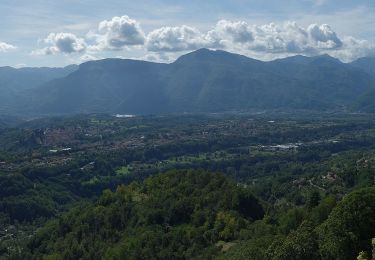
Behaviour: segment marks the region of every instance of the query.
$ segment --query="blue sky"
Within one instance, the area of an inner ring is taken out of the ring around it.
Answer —
[[[63,66],[73,63],[79,63],[89,60],[109,57],[132,58],[166,62],[172,61],[180,55],[201,47],[226,50],[265,60],[298,54],[311,55],[326,53],[346,61],[375,54],[375,31],[372,27],[375,23],[375,1],[355,0],[246,0],[218,1],[208,0],[202,1],[142,0],[132,1],[108,0],[104,1],[80,0],[49,1],[45,0],[2,0],[0,4],[1,25],[0,30],[0,66]]]

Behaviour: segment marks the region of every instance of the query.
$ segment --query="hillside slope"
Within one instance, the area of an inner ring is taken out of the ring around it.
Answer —
[[[238,187],[235,182],[228,179],[221,174],[192,171],[173,171],[168,173],[149,178],[142,184],[119,187],[115,193],[108,191],[104,193],[97,203],[81,208],[74,209],[60,219],[42,229],[28,245],[31,254],[29,259],[43,259],[47,258],[60,259],[189,259],[220,252],[219,248],[215,245],[218,241],[223,240],[229,241],[237,237],[240,231],[244,229],[255,220],[262,218],[264,213],[262,208],[257,201],[246,188]]]
[[[65,114],[98,112],[132,114],[150,114],[184,112],[214,112],[260,110],[288,110],[303,109],[323,111],[328,110],[344,110],[350,107],[356,99],[375,88],[375,78],[368,72],[351,64],[346,64],[327,55],[312,57],[299,56],[268,62],[263,62],[227,52],[202,49],[183,56],[170,64],[162,64],[132,60],[110,59],[88,62],[80,65],[79,69],[65,77],[45,83],[42,87],[24,92],[23,104],[18,110],[23,113],[44,114]]]
[[[17,69],[9,67],[0,67],[0,113],[9,113],[18,110],[19,106],[23,105],[21,101],[24,99],[24,91],[29,90],[33,90],[38,87],[54,79],[61,78],[65,77],[74,71],[78,68],[75,64],[64,68],[23,68]]]

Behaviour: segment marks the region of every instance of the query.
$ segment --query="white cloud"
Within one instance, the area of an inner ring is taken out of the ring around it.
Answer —
[[[300,26],[295,22],[287,22],[279,24],[272,23],[261,25],[251,25],[243,21],[231,21],[223,20],[218,22],[216,26],[203,37],[210,42],[207,46],[214,48],[220,48],[257,58],[268,60],[297,54],[310,55],[328,54],[338,58],[344,61],[351,61],[360,57],[366,56],[375,55],[375,44],[365,40],[360,40],[353,37],[347,36],[340,38],[336,32],[327,24],[312,24],[304,28]]]
[[[123,16],[119,17],[115,16],[110,20],[101,21],[98,27],[98,33],[91,36],[96,37],[97,44],[91,47],[91,49],[96,50],[122,50],[124,47],[129,46],[143,45],[145,41],[145,35],[140,25],[137,21],[132,19],[127,16]]]
[[[85,62],[97,60],[102,59],[100,58],[89,54],[85,54],[81,56],[79,60],[81,61],[79,62]]]
[[[14,67],[18,69],[21,68],[27,67],[28,66],[24,63],[19,63],[21,64],[16,64]]]
[[[153,62],[172,62],[178,58],[178,55],[174,53],[149,53],[144,56],[137,59]]]
[[[336,33],[332,30],[330,26],[326,24],[320,25],[320,26],[316,24],[313,24],[308,27],[307,31],[312,40],[316,42],[320,48],[325,48],[330,49],[337,48],[342,46],[342,41],[337,37]]]
[[[177,52],[194,50],[202,47],[213,48],[220,48],[239,53],[248,55],[256,53],[261,54],[280,54],[301,54],[312,55],[321,53],[323,51],[330,51],[343,47],[343,43],[329,25],[325,24],[320,25],[314,24],[304,28],[293,22],[288,22],[280,24],[273,23],[262,25],[251,25],[244,21],[235,21],[221,20],[210,31],[203,33],[197,29],[189,26],[173,27],[163,27],[150,32],[147,37],[146,50],[153,52]]]
[[[273,23],[259,26],[253,26],[254,36],[254,40],[250,45],[249,43],[248,49],[253,51],[277,53],[282,52],[291,52],[298,53],[306,51],[311,48],[307,45],[307,36],[306,31],[295,23],[288,22],[284,24],[278,25]]]
[[[246,50],[256,52],[279,53],[305,53],[312,54],[318,52],[322,49],[331,49],[341,47],[342,43],[333,30],[327,25],[310,25],[307,29],[300,27],[296,22],[288,22],[281,24],[272,23],[263,25],[250,25],[243,21],[234,22],[223,20],[218,22],[214,29],[208,32],[208,37],[223,46],[230,49]]]
[[[0,42],[0,52],[6,52],[16,49],[16,47],[10,44],[4,42]]]
[[[375,56],[375,44],[370,42],[366,40],[360,40],[353,37],[348,36],[343,38],[342,43],[342,47],[329,53],[331,55],[338,58],[344,62],[348,62],[352,61],[361,57],[371,56]]]
[[[239,44],[248,43],[253,41],[254,37],[252,29],[250,25],[243,21],[233,22],[225,20],[220,20],[217,24],[214,29],[208,32],[207,36],[212,42],[217,44],[220,46],[225,45],[226,42],[238,43]]]
[[[155,30],[149,33],[147,37],[146,47],[148,51],[157,52],[175,52],[193,50],[204,47],[208,47],[210,44],[205,35],[201,33],[198,29],[184,25],[180,27],[164,27]]]
[[[86,44],[84,39],[80,38],[75,35],[71,33],[50,33],[47,38],[42,41],[49,46],[32,52],[32,54],[42,55],[49,55],[62,53],[64,54],[68,54],[80,52],[84,52],[86,49]]]
[[[366,6],[360,6],[355,8],[347,9],[341,9],[332,13],[324,13],[326,12],[318,13],[312,12],[309,14],[295,14],[292,19],[299,24],[307,27],[311,24],[329,24],[335,31],[338,35],[347,36],[352,36],[358,38],[364,38],[368,40],[375,40],[375,34],[372,26],[375,22],[375,17],[373,14],[373,10],[365,7]]]
[[[221,20],[209,30],[204,32],[196,28],[185,25],[174,27],[163,27],[152,30],[149,34],[144,33],[139,23],[127,16],[116,17],[100,22],[97,31],[90,31],[82,38],[70,33],[52,33],[42,42],[48,46],[33,52],[34,54],[83,53],[79,61],[95,60],[97,56],[113,56],[112,51],[123,51],[118,54],[122,55],[126,52],[128,57],[136,56],[140,59],[144,59],[152,61],[171,61],[181,54],[201,48],[221,49],[249,56],[257,59],[268,60],[299,54],[310,56],[322,54],[328,54],[345,61],[350,61],[364,56],[375,55],[375,43],[348,36],[340,36],[329,24],[307,24],[301,26],[295,22],[273,23],[259,25],[251,24],[245,21],[237,21]]]

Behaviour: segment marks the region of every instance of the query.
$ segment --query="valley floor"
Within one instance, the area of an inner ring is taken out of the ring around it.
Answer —
[[[375,192],[366,188],[375,186],[375,116],[358,114],[230,114],[117,117],[106,115],[87,115],[38,119],[9,128],[0,128],[0,255],[5,258],[42,257],[73,259],[78,256],[89,260],[93,249],[111,259],[121,258],[124,252],[139,252],[145,257],[155,251],[160,252],[157,257],[204,258],[220,257],[238,259],[291,259],[288,253],[293,252],[297,259],[327,259],[333,258],[349,259],[356,256],[362,251],[371,254],[371,240],[375,235],[374,226],[360,226],[358,231],[351,230],[352,221],[350,209],[367,219],[368,224],[375,220],[370,200]],[[217,189],[226,188],[229,197],[219,197],[215,203],[208,199],[209,195],[216,196]],[[353,208],[360,197],[372,212],[361,212],[362,208]],[[207,201],[201,201],[198,188],[207,189]],[[125,210],[123,203],[127,205],[125,215],[117,215],[112,211]],[[152,244],[153,239],[167,241],[165,245]],[[176,189],[172,188],[172,182],[187,183]],[[345,238],[341,244],[333,242],[338,235]],[[78,226],[78,220],[88,224],[87,229]],[[88,239],[100,239],[101,243],[93,245]],[[302,255],[314,249],[315,255]],[[206,232],[204,238],[193,233]],[[148,238],[140,237],[140,233],[150,234]],[[188,196],[187,189],[198,197]],[[95,229],[91,223],[102,223]],[[344,234],[337,231],[345,225]],[[98,216],[93,219],[88,218],[91,213]],[[132,199],[123,201],[121,195]],[[108,215],[108,219],[102,219],[101,214]],[[356,222],[365,225],[360,217]],[[117,234],[110,240],[109,233]],[[140,244],[149,251],[139,249]],[[253,201],[242,204],[251,197]],[[66,220],[75,215],[76,220]],[[354,237],[346,237],[351,231]],[[155,204],[163,208],[158,211]],[[303,237],[311,237],[307,242]]]

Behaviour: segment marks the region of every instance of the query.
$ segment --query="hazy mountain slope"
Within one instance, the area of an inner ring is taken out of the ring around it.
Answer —
[[[375,87],[374,77],[360,68],[342,62],[327,55],[310,58],[299,56],[268,62],[263,62],[227,52],[202,49],[183,56],[170,64],[161,64],[141,61],[113,59],[87,62],[81,65],[78,70],[63,78],[48,82],[36,90],[28,91],[24,103],[25,112],[32,112],[36,114],[63,114],[92,112],[149,114],[173,112],[214,112],[235,110],[294,109],[310,109],[315,110],[338,109],[350,107],[355,100]]]
[[[152,110],[156,109],[164,104],[163,94],[159,91],[161,87],[158,70],[165,65],[161,64],[156,64],[140,61],[112,59],[90,62],[80,65],[79,69],[65,78],[55,80],[32,92],[31,95],[33,101],[31,108],[37,107],[37,112],[42,114],[45,110],[49,113],[74,113],[97,112],[117,112],[125,111],[131,113],[147,113]],[[162,110],[155,110],[155,112],[162,112]]]
[[[71,65],[64,68],[23,68],[17,69],[9,67],[0,67],[0,112],[8,112],[13,111],[14,107],[21,105],[17,102],[23,97],[23,91],[28,90],[34,89],[39,86],[54,79],[59,78],[65,77],[78,68],[76,65]]]
[[[373,75],[375,75],[375,57],[363,57],[365,58],[361,58],[351,63],[352,66],[359,68]]]
[[[355,101],[352,106],[352,110],[355,111],[371,113],[375,113],[375,90],[372,90],[362,95],[358,98]]]
[[[19,119],[20,118],[10,116],[2,115],[0,115],[0,128],[11,127],[13,127],[21,123],[23,121]]]
[[[57,78],[64,77],[79,68],[75,65],[71,65],[63,68],[48,68],[44,67],[38,68],[20,68],[18,69],[10,67],[0,67],[0,89],[7,88],[17,90],[21,90],[33,88],[41,84]]]
[[[173,96],[172,102],[177,102],[172,106],[178,110],[181,103],[192,110],[201,111],[214,111],[250,109],[267,109],[284,108],[293,109],[297,108],[304,109],[311,109],[334,108],[350,103],[353,97],[361,94],[372,86],[373,78],[367,74],[344,64],[328,56],[312,58],[300,56],[266,63],[241,56],[219,51],[201,50],[184,56],[171,65],[169,93]]]
[[[282,75],[292,77],[305,85],[305,89],[311,93],[315,93],[322,102],[328,103],[332,106],[346,106],[352,102],[356,98],[375,86],[375,82],[374,77],[363,71],[348,64],[342,63],[339,60],[326,55],[309,58],[305,57],[297,59],[293,57],[268,63],[273,71]]]
[[[352,107],[353,110],[356,111],[366,112],[373,113],[375,112],[375,90],[370,90],[365,93],[355,100]],[[373,57],[365,57],[357,60],[351,63],[352,66],[367,72],[368,73],[374,76],[375,76],[375,58]]]
[[[241,103],[244,104],[243,100],[238,100],[239,97],[244,97],[249,96],[241,94],[244,80],[248,86],[253,85],[249,76],[249,71],[254,78],[258,74],[263,75],[268,72],[264,70],[262,62],[250,59],[239,55],[235,55],[220,51],[215,52],[204,49],[183,56],[173,63],[168,66],[168,72],[166,84],[166,92],[171,97],[170,102],[173,109],[179,111],[218,111],[234,109],[238,109],[237,104]]]

